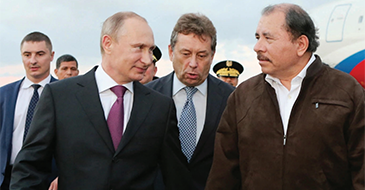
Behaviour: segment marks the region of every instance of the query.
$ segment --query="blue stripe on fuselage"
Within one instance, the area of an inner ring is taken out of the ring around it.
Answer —
[[[347,73],[350,73],[356,65],[360,64],[359,63],[365,59],[365,49],[364,49],[350,56],[342,61],[334,67],[334,68],[338,69]]]

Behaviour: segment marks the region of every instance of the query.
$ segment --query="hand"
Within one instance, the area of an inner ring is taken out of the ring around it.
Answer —
[[[55,179],[54,179],[50,185],[49,189],[47,190],[58,190],[58,177]]]

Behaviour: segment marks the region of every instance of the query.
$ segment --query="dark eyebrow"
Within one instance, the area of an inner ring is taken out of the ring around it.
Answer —
[[[38,54],[39,53],[44,53],[46,52],[42,50],[40,51],[35,52]],[[25,51],[21,54],[31,53],[33,52]]]
[[[209,54],[208,53],[210,52],[207,50],[201,50],[203,51],[199,51],[198,54],[203,53]]]
[[[268,32],[264,32],[263,35],[264,36],[273,36]]]
[[[183,52],[186,51],[190,52],[190,50],[183,48],[180,50],[179,51],[179,52]]]

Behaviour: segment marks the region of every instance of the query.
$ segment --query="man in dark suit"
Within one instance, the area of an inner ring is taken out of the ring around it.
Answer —
[[[33,106],[29,106],[30,102],[35,105],[37,103],[35,98],[40,96],[45,85],[57,80],[50,75],[50,64],[54,57],[54,53],[50,39],[45,34],[38,32],[32,32],[24,37],[21,43],[21,55],[26,74],[24,78],[20,80],[4,86],[0,88],[0,170],[0,185],[2,190],[7,190],[9,187],[11,171],[16,156],[20,150],[23,144],[23,140],[26,135],[26,131],[32,119]],[[36,88],[32,87],[37,84]],[[34,95],[33,101],[31,101]]]
[[[179,121],[180,138],[182,146],[182,150],[186,156],[189,172],[190,179],[186,183],[191,185],[190,190],[203,190],[212,164],[215,133],[222,113],[226,105],[227,98],[234,89],[234,87],[220,80],[209,74],[210,67],[212,63],[215,52],[216,44],[216,31],[214,26],[210,20],[206,16],[198,14],[185,14],[180,17],[175,26],[171,36],[169,48],[169,55],[175,71],[166,76],[148,83],[147,86],[168,96],[173,98],[177,109],[177,117]],[[185,116],[186,107],[191,104],[187,97],[189,97],[189,89],[193,89],[192,102],[194,111],[189,116]],[[195,120],[190,124],[188,121]],[[193,129],[191,133],[190,128]]]
[[[152,30],[144,18],[132,12],[119,12],[110,17],[104,22],[101,34],[101,43],[102,61],[100,66],[95,67],[84,75],[71,78],[47,85],[37,107],[28,137],[14,164],[11,182],[11,189],[46,189],[45,182],[45,176],[50,170],[51,157],[54,156],[59,170],[58,189],[62,190],[83,189],[94,190],[113,189],[127,189],[144,190],[153,189],[153,182],[155,178],[158,164],[160,164],[164,175],[166,184],[169,189],[186,189],[179,178],[175,165],[182,160],[183,156],[179,148],[178,130],[176,126],[176,112],[172,99],[164,96],[142,85],[138,81],[142,79],[145,71],[152,62],[152,52],[155,46]]]

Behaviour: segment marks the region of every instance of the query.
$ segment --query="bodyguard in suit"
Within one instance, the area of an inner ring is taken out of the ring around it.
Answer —
[[[212,22],[205,15],[188,13],[181,16],[177,22],[173,30],[170,41],[169,50],[169,57],[173,64],[174,71],[166,76],[148,83],[147,86],[163,94],[173,98],[177,109],[178,126],[180,131],[181,148],[186,157],[188,164],[190,178],[186,183],[191,185],[190,190],[203,190],[212,164],[215,133],[222,113],[226,105],[227,98],[234,89],[234,87],[220,80],[209,74],[210,67],[212,63],[215,52],[216,44],[216,30]]]
[[[15,159],[23,144],[23,140],[27,134],[29,128],[29,124],[32,120],[34,108],[37,103],[37,100],[41,94],[46,84],[57,80],[50,75],[50,64],[54,56],[54,51],[52,51],[52,44],[48,36],[39,32],[32,32],[24,37],[21,43],[21,55],[26,75],[23,79],[4,86],[0,88],[0,182],[1,190],[7,190],[9,186],[11,171]]]
[[[102,63],[84,75],[70,78],[46,86],[35,112],[34,121],[31,126],[28,137],[14,164],[11,185],[11,190],[31,189],[40,190],[48,188],[44,182],[47,174],[50,170],[51,157],[54,156],[59,170],[58,189],[63,190],[74,190],[85,189],[90,190],[123,189],[146,190],[153,189],[153,182],[156,175],[157,165],[160,163],[168,189],[186,189],[180,182],[175,165],[184,158],[181,152],[173,100],[150,89],[139,83],[148,67],[152,62],[152,52],[155,46],[152,30],[144,18],[132,12],[119,12],[108,18],[103,25],[101,35],[101,41]]]

